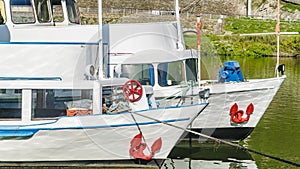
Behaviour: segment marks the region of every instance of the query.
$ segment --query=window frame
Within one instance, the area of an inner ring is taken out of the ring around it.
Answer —
[[[30,3],[31,11],[27,13],[32,13],[32,20],[33,18],[32,22],[17,22],[14,20],[14,16],[17,14],[14,14],[14,12],[12,8],[13,6],[13,5],[11,2],[10,4],[11,20],[14,24],[32,24],[36,23],[36,18],[34,10],[34,4],[33,6],[32,1],[28,0],[24,0],[27,1],[31,2]],[[12,3],[14,0],[11,0]],[[23,6],[25,6],[24,4]]]
[[[154,68],[153,64],[145,63],[147,64],[122,64],[121,66],[122,72],[120,76],[121,77],[138,80],[142,85],[149,85],[154,86],[155,84],[155,77]],[[134,74],[130,73],[133,71],[135,72]],[[127,72],[125,70],[131,70]],[[114,77],[117,77],[115,74]],[[136,69],[138,72],[135,71]]]
[[[80,13],[78,5],[76,1],[74,0],[66,0],[66,8],[69,22],[72,23],[76,24],[80,24]],[[72,4],[69,3],[72,2]],[[72,13],[72,18],[71,16]]]
[[[38,22],[41,23],[50,23],[52,20],[51,8],[51,4],[49,0],[34,0],[35,15],[37,19]],[[44,10],[39,10],[39,8],[44,8],[40,5],[42,4],[42,5],[46,5],[48,12],[47,10],[47,15],[48,19],[44,21],[43,20],[44,13],[42,12],[40,15],[39,13]],[[42,1],[46,3],[40,3],[40,4],[38,3]]]
[[[168,62],[160,63],[157,66],[157,72],[158,76],[157,81],[160,87],[164,87],[180,85],[182,81],[183,82],[186,82],[185,65],[183,60],[179,60],[179,61]],[[179,69],[173,68],[175,67],[170,68],[170,64],[176,64],[177,62],[180,66],[180,69]],[[180,70],[180,72],[179,76],[178,75],[179,72],[171,72],[171,70]],[[181,76],[181,80],[179,82],[178,79],[175,77],[179,77],[180,76]],[[171,84],[169,84],[169,80],[171,80]],[[163,69],[167,69],[166,71]],[[165,67],[160,67],[163,66]],[[171,77],[172,79],[169,78]],[[175,75],[172,75],[173,74]]]
[[[0,22],[0,25],[2,25],[6,24],[7,20],[6,11],[5,3],[4,0],[0,0],[0,15],[2,19],[2,22]]]

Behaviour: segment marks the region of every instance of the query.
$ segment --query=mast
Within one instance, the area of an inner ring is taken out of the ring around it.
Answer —
[[[280,34],[280,0],[277,0],[277,21],[276,28],[277,44],[277,60],[275,69],[276,77],[279,77],[278,66],[279,68],[279,53],[280,55],[279,50],[280,46],[279,42]]]
[[[99,25],[98,30],[98,55],[99,61],[98,65],[99,63],[98,77],[96,78],[101,79],[105,78],[104,77],[103,64],[103,52],[102,39],[103,41],[102,36],[102,0],[98,0],[98,27]]]
[[[197,39],[198,53],[197,51],[198,55],[198,86],[200,89],[201,73],[201,15],[197,15]]]
[[[103,45],[102,28],[102,0],[98,0],[98,54],[99,66],[97,79],[100,80],[104,78],[103,63],[103,48],[102,43]],[[102,114],[102,87],[99,81],[94,81],[93,94],[93,112],[95,112],[95,114]]]

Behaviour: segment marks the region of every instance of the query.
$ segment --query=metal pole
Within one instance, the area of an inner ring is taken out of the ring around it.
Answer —
[[[96,78],[100,79],[103,79],[104,75],[103,74],[103,54],[102,37],[102,0],[98,0],[98,27],[99,25],[98,32],[98,54],[99,62],[98,65],[99,63],[98,77]]]
[[[179,50],[183,50],[184,49],[182,37],[181,30],[180,15],[179,13],[180,9],[178,0],[175,0],[175,12],[176,16],[177,28],[177,37],[178,35],[177,47]]]
[[[277,42],[277,60],[275,69],[276,75],[276,77],[279,77],[278,66],[279,68],[279,60],[280,50],[279,52],[280,44],[279,42],[280,38],[280,0],[277,0],[277,22],[276,26]]]
[[[200,49],[201,45],[201,15],[197,15],[197,33],[198,31],[197,36],[198,34],[197,38],[198,54],[198,86],[200,89],[201,73],[201,47]]]
[[[103,104],[102,101],[102,86],[98,80],[96,80],[94,81],[93,90],[93,114],[103,114],[102,109]]]
[[[252,0],[247,0],[247,17],[251,17],[252,13]]]

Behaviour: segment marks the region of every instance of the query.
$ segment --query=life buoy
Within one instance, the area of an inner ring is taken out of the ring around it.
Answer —
[[[147,161],[152,159],[152,158],[155,154],[157,152],[161,149],[162,143],[162,139],[160,138],[158,139],[152,144],[151,149],[151,153],[149,155],[145,155],[143,151],[146,149],[147,145],[147,144],[142,142],[142,133],[139,133],[132,139],[130,143],[131,145],[129,150],[129,154],[136,159],[138,159],[147,160]]]
[[[230,111],[231,121],[235,123],[245,123],[249,121],[251,115],[254,111],[254,106],[251,102],[247,107],[246,112],[247,116],[246,117],[242,117],[244,116],[244,111],[242,110],[238,110],[238,106],[236,103],[231,107]]]
[[[142,85],[136,80],[131,80],[127,81],[123,86],[122,89],[124,97],[131,102],[135,102],[141,99],[143,92]]]

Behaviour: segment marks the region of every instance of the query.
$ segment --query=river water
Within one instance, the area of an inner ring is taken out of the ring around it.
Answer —
[[[285,73],[287,77],[269,107],[251,135],[243,141],[239,143],[247,148],[270,155],[300,164],[300,58],[280,58],[280,63],[285,65]],[[163,168],[190,169],[257,169],[292,169],[297,167],[266,157],[252,153],[245,152],[234,147],[216,143],[205,144],[196,142],[191,145],[188,143],[181,143],[174,148],[170,155],[170,159],[165,162]],[[241,58],[222,58],[223,61],[235,59],[239,61],[242,70],[245,78],[249,79],[258,78],[265,78],[274,77],[276,58],[267,57],[263,58]]]

